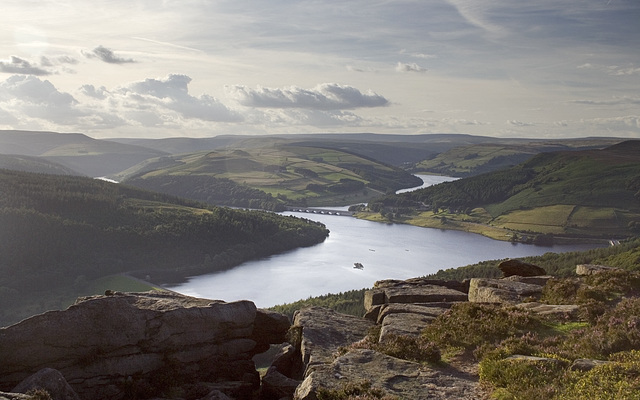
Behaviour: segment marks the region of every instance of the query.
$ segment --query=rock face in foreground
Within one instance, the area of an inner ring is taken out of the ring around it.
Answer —
[[[256,309],[255,304],[247,300],[230,303],[195,298],[167,292],[146,292],[82,298],[65,311],[54,311],[33,317],[15,325],[0,330],[0,390],[8,391],[24,379],[44,368],[53,368],[59,371],[82,399],[124,399],[133,392],[144,397],[168,384],[167,380],[217,383],[226,382],[221,387],[233,387],[233,397],[244,397],[259,387],[259,377],[251,357],[268,347],[269,343],[283,343],[290,323],[285,316]]]

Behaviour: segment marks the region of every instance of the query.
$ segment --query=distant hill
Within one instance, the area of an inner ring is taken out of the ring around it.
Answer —
[[[83,134],[73,133],[38,132],[10,130],[0,131],[0,154],[23,155],[42,158],[62,165],[75,171],[80,174],[95,177],[111,175],[143,161],[148,158],[161,156],[167,153],[138,146],[124,144],[110,141],[93,139]]]
[[[527,232],[572,236],[603,237],[624,237],[640,233],[640,141],[626,141],[602,150],[567,151],[538,154],[526,162],[511,168],[445,183],[410,193],[378,199],[370,204],[373,210],[394,207],[414,208],[418,205],[430,207],[430,211],[425,214],[448,218],[452,224],[461,221],[483,223],[523,234]]]
[[[328,233],[323,225],[291,217],[286,217],[271,213],[245,211],[206,206],[202,204],[127,186],[84,177],[36,174],[0,169],[0,287],[0,324],[52,308],[62,307],[65,300],[84,294],[95,280],[112,274],[133,273],[140,277],[151,276],[154,282],[161,283],[199,274],[227,269],[247,260],[277,253],[302,246],[309,246],[323,241]]]
[[[399,168],[346,151],[323,147],[300,146],[275,139],[262,139],[259,144],[254,142],[247,144],[241,149],[212,151],[169,156],[147,161],[126,171],[117,178],[131,185],[211,203],[245,207],[276,209],[278,204],[306,206],[331,205],[346,205],[368,200],[401,188],[417,186],[422,183],[420,179]]]
[[[524,140],[516,141],[508,139],[456,147],[438,154],[433,158],[422,160],[409,168],[413,173],[429,173],[459,177],[471,176],[515,166],[530,159],[534,155],[545,152],[579,150],[601,149],[623,141],[622,139],[588,138],[581,139],[539,140]]]

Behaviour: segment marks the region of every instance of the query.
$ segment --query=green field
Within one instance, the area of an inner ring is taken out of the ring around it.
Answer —
[[[414,210],[408,221],[420,225],[435,225],[433,221],[425,222],[420,213],[415,212],[415,208],[432,207],[454,227],[453,221],[482,224],[513,232],[514,237],[520,234],[529,237],[540,234],[551,234],[563,237],[608,239],[629,237],[640,232],[640,141],[628,141],[600,150],[570,151],[542,153],[517,166],[434,186],[410,193],[377,199],[369,203],[369,208],[374,211],[394,212],[398,209],[408,215],[406,210]],[[489,146],[474,146],[474,149],[483,148],[488,150]],[[478,215],[478,209],[484,209],[486,214]]]
[[[183,177],[206,177],[229,180],[244,187],[258,190],[281,204],[324,206],[344,205],[367,201],[398,189],[419,184],[418,179],[402,169],[377,162],[345,151],[315,147],[280,145],[275,141],[268,141],[261,146],[189,154],[172,157],[170,162],[165,158],[154,167],[154,163],[144,162],[138,171],[134,169],[128,171],[129,178],[125,183],[180,196],[227,205],[223,200],[211,200],[216,189],[212,187],[206,188],[192,185],[206,185],[204,181],[192,184],[183,183],[176,192],[168,192],[167,183],[179,180],[187,181]],[[239,194],[240,199],[234,198],[230,205],[237,205],[246,194]]]

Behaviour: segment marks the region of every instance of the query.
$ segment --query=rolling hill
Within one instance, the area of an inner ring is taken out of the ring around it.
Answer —
[[[4,169],[28,172],[61,175],[82,175],[77,172],[60,164],[48,160],[40,157],[36,157],[20,155],[16,155],[0,154],[0,169]]]
[[[625,237],[636,234],[640,225],[640,141],[626,141],[601,150],[568,151],[544,153],[535,156],[528,161],[511,168],[445,183],[410,193],[382,198],[369,205],[375,211],[404,208],[415,210],[426,207],[430,210],[418,213],[424,218],[438,219],[452,228],[461,228],[466,223],[478,223],[526,236],[528,234],[550,234],[558,236],[598,237],[605,238]],[[411,217],[404,217],[405,221],[418,223],[416,214]]]
[[[516,141],[507,139],[456,147],[440,153],[434,157],[420,161],[408,169],[415,173],[427,173],[458,177],[472,176],[514,166],[526,161],[535,155],[546,152],[600,149],[613,145],[622,141],[621,139],[589,138],[581,139],[541,140],[524,140]]]
[[[83,175],[95,177],[107,176],[116,173],[150,158],[162,156],[165,152],[155,150],[138,146],[119,143],[111,141],[94,139],[80,133],[64,133],[5,130],[0,132],[0,154],[22,155],[42,158],[62,165]]]
[[[262,140],[260,146],[252,145],[239,149],[203,152],[164,157],[147,161],[122,173],[123,182],[135,186],[216,204],[250,207],[264,203],[261,208],[275,209],[273,205],[345,205],[368,200],[401,188],[421,185],[421,180],[401,169],[350,152],[321,147],[299,146],[285,142]]]

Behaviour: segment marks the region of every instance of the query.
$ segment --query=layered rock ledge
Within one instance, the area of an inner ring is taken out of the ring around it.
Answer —
[[[0,390],[9,391],[26,378],[44,368],[57,369],[82,399],[123,399],[129,393],[151,394],[168,384],[168,376],[174,382],[209,382],[211,391],[218,387],[235,397],[248,398],[261,384],[252,359],[254,355],[263,351],[272,343],[283,343],[290,324],[286,316],[258,309],[251,301],[225,302],[200,299],[167,292],[148,292],[144,293],[110,293],[110,295],[81,298],[65,311],[53,311],[30,318],[10,327],[0,329]]]

